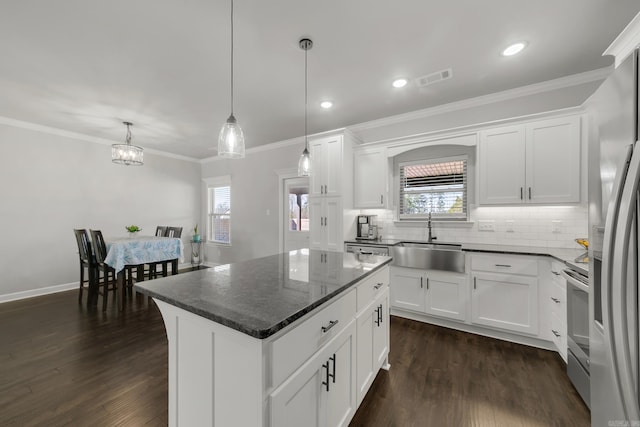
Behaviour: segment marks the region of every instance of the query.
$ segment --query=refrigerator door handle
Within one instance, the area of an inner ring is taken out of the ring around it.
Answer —
[[[618,284],[616,294],[610,294],[612,311],[614,316],[613,335],[615,345],[612,349],[615,363],[614,369],[617,377],[623,405],[627,420],[640,420],[640,409],[636,395],[636,386],[633,376],[632,359],[628,333],[629,329],[627,313],[627,295],[629,259],[629,252],[628,237],[631,233],[637,206],[639,184],[640,178],[640,143],[637,143],[637,148],[632,155],[621,196],[615,235],[619,237],[614,240],[613,255],[617,268],[613,268],[611,276],[612,283]]]

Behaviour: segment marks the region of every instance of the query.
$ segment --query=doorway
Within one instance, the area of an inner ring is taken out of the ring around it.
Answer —
[[[304,178],[296,177],[292,178],[284,179],[283,216],[283,231],[284,251],[289,251],[304,248],[308,248],[309,244],[309,178]]]

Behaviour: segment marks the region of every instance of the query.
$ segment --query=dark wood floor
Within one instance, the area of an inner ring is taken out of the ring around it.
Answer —
[[[142,297],[128,301],[124,312],[118,313],[111,300],[108,311],[90,310],[77,304],[77,292],[70,291],[0,305],[0,426],[167,426],[167,341],[161,316],[156,306]],[[351,424],[358,426],[589,426],[589,413],[566,377],[561,359],[553,353],[392,317],[390,372],[381,371]]]

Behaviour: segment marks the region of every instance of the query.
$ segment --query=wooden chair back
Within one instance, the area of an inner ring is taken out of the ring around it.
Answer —
[[[167,227],[167,231],[165,235],[166,237],[181,238],[182,229],[184,228],[180,227]]]
[[[155,236],[160,237],[165,236],[167,232],[167,226],[157,226]]]
[[[86,229],[74,229],[74,232],[78,247],[80,261],[86,264],[90,264],[92,260],[93,256],[91,245],[88,234]]]
[[[106,246],[101,230],[90,230],[95,257],[98,264],[104,264],[105,259],[107,254]]]

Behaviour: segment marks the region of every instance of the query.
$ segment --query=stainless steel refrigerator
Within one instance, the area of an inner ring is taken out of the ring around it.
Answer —
[[[589,282],[589,361],[592,426],[640,426],[640,412],[638,394],[639,334],[638,303],[638,232],[637,221],[639,209],[638,188],[640,177],[640,144],[638,138],[638,50],[629,56],[584,104],[588,115],[589,203],[590,273]]]

